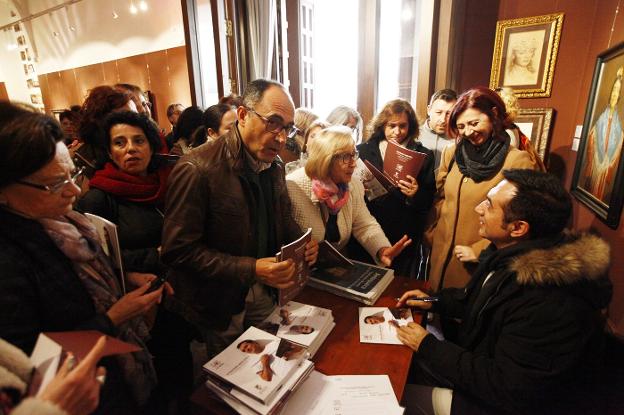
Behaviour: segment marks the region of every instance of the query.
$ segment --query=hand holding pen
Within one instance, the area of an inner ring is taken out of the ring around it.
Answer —
[[[426,293],[420,290],[416,289],[417,290],[406,291],[401,297],[397,299],[396,307],[400,307],[404,306],[415,307],[425,310],[431,309],[432,303],[438,301],[438,297],[431,297]]]

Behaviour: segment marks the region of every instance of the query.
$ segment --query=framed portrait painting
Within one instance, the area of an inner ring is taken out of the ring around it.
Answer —
[[[549,97],[551,93],[554,71],[562,28],[564,13],[546,15],[498,21],[493,56],[490,83],[490,88],[511,87],[519,98]]]
[[[598,56],[592,80],[575,167],[571,190],[574,196],[588,207],[611,228],[616,229],[619,223],[624,196],[624,165],[622,157],[622,144],[624,140],[624,99],[622,99],[622,88],[624,81],[624,42],[609,49]]]
[[[554,112],[554,108],[520,108],[514,122],[519,128],[530,140],[543,162],[546,162],[547,151],[551,133],[551,127],[553,120]]]

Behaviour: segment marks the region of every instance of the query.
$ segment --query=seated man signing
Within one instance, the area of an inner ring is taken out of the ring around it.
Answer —
[[[237,108],[238,119],[231,130],[214,141],[202,145],[179,160],[170,176],[163,232],[162,259],[171,267],[170,279],[177,296],[169,299],[169,307],[182,315],[202,333],[211,355],[215,355],[236,339],[250,325],[259,323],[267,317],[274,308],[274,288],[286,288],[294,285],[295,263],[291,260],[276,262],[274,255],[281,246],[300,237],[303,233],[291,216],[291,206],[286,187],[283,167],[276,157],[293,127],[294,109],[291,97],[282,85],[274,81],[260,79],[249,83],[243,96],[243,104]],[[312,240],[306,247],[305,258],[311,264],[317,260],[318,244]]]
[[[418,324],[412,323],[397,330],[399,339],[416,352],[413,363],[418,383],[445,388],[433,388],[428,395],[423,392],[427,387],[408,385],[405,394],[409,406],[413,404],[439,408],[440,396],[447,396],[446,411],[434,410],[428,413],[481,414],[548,414],[597,413],[588,407],[592,394],[590,386],[601,383],[596,380],[603,344],[601,310],[608,305],[613,290],[606,274],[609,266],[609,245],[596,235],[563,233],[571,212],[571,199],[558,179],[551,175],[530,170],[512,169],[503,172],[505,179],[488,192],[487,198],[475,208],[479,218],[479,235],[492,243],[479,257],[479,265],[466,288],[447,288],[442,290],[436,303],[415,300],[427,295],[419,290],[407,291],[400,299],[396,307],[405,305],[430,310],[442,316],[461,319],[456,342],[439,340]]]

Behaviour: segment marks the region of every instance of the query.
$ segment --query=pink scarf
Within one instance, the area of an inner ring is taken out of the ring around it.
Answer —
[[[317,179],[312,179],[312,190],[319,200],[326,205],[332,215],[337,215],[341,208],[346,204],[349,199],[349,185],[344,183],[337,185],[331,180],[322,181]]]

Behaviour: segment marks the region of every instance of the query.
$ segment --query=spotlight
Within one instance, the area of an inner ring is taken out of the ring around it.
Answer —
[[[119,16],[116,11],[113,11],[112,14],[113,19],[117,19]]]
[[[148,6],[146,1],[145,0],[141,0],[139,4],[139,7],[141,11],[146,11],[148,10]]]
[[[137,14],[138,11],[137,7],[133,4],[132,3],[129,9],[130,13],[133,14]]]

